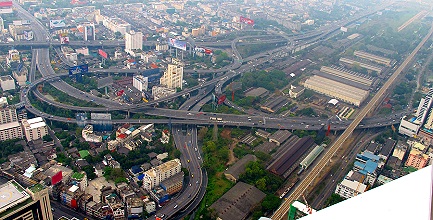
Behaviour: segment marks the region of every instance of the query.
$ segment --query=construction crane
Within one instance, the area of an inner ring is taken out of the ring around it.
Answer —
[[[302,193],[302,197],[305,203],[307,210],[308,214],[312,214],[312,209],[310,205],[308,203],[304,195]]]

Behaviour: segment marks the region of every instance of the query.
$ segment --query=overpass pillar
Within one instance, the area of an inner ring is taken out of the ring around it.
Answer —
[[[126,119],[129,119],[130,117],[130,111],[128,109]]]

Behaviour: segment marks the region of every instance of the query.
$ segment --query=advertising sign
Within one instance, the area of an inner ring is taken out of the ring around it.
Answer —
[[[60,35],[59,37],[60,39],[60,43],[63,44],[69,44],[69,37]]]
[[[340,30],[343,32],[347,32],[349,30],[345,27],[341,27]]]
[[[69,75],[84,73],[87,73],[88,71],[88,64],[82,64],[84,65],[74,66],[69,68]]]
[[[34,36],[33,33],[33,31],[23,31],[25,41],[26,40],[32,40]]]
[[[65,27],[66,25],[65,21],[63,20],[50,20],[50,28],[56,28]]]
[[[103,50],[102,49],[98,49],[98,54],[102,57],[106,59],[108,58],[108,54]]]
[[[243,23],[250,25],[254,25],[254,20],[241,16],[240,17],[240,22]]]
[[[0,7],[12,7],[12,1],[1,1],[0,3]]]
[[[202,47],[196,47],[194,50],[198,52],[204,53],[210,55],[214,54],[213,53],[213,50],[204,48]]]
[[[54,185],[60,182],[61,180],[62,182],[62,171],[59,171],[59,172],[52,176],[51,180],[51,184]]]
[[[223,95],[218,98],[218,103],[217,101],[218,105],[219,105],[223,103],[224,103],[224,102],[226,99],[226,95]]]
[[[168,45],[172,47],[173,47],[186,51],[186,41],[181,41],[173,38],[169,38],[168,41]]]

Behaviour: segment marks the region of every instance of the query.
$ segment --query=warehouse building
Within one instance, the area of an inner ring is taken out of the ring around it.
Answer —
[[[367,90],[358,88],[352,85],[350,85],[327,78],[319,75],[315,75],[307,79],[304,84],[304,87],[312,90],[316,92],[339,100],[359,107],[364,100],[368,97],[369,93]]]
[[[364,51],[355,51],[354,54],[356,56],[365,59],[381,64],[388,66],[391,66],[391,62],[392,60],[388,58],[383,57],[368,53]]]
[[[314,141],[315,140],[308,136],[302,138],[297,141],[289,148],[285,151],[281,153],[279,157],[272,163],[266,169],[277,175],[287,178],[293,170],[295,164],[301,157],[303,155],[314,145],[315,145]]]
[[[291,136],[291,132],[290,132],[286,130],[279,130],[274,133],[274,134],[269,137],[269,142],[273,142],[274,143],[278,146],[279,146]]]
[[[251,154],[246,154],[242,159],[238,161],[226,171],[224,173],[225,177],[229,180],[235,182],[238,180],[240,175],[245,172],[245,169],[248,163],[252,161],[256,161],[257,159],[257,157],[256,156]]]
[[[359,73],[345,69],[340,67],[332,66],[330,67],[326,66],[322,66],[320,70],[322,72],[327,73],[331,75],[336,76],[340,78],[347,79],[347,80],[365,85],[369,87],[373,84],[373,80],[370,76]]]
[[[382,67],[367,63],[367,62],[360,61],[355,59],[352,59],[341,57],[339,61],[341,62],[339,63],[350,66],[355,66],[353,65],[357,64],[361,67],[371,71],[375,71],[379,73],[381,73],[384,69]]]

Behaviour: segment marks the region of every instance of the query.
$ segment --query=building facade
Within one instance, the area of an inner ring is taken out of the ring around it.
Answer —
[[[133,51],[134,50],[138,50],[138,49],[142,50],[142,42],[143,36],[142,32],[141,32],[130,31],[125,33],[125,51],[129,53]]]
[[[7,75],[5,76],[1,76],[0,79],[0,84],[3,91],[14,90],[15,88],[15,82],[11,75]]]
[[[133,77],[133,86],[138,89],[138,90],[142,92],[143,91],[148,91],[148,77],[145,77],[141,75],[137,75]]]
[[[169,161],[156,167],[152,168],[144,173],[145,175],[143,179],[143,188],[149,191],[153,188],[160,185],[161,182],[173,176],[181,171],[181,163],[179,159],[176,159]]]
[[[428,155],[427,155],[416,149],[412,149],[409,154],[408,158],[405,164],[406,166],[410,166],[415,168],[418,169],[424,168],[428,163],[429,159]]]
[[[22,124],[25,136],[26,136],[27,141],[30,141],[40,139],[43,137],[48,134],[48,130],[47,126],[45,122],[41,117],[36,117],[38,118],[28,119],[24,119],[22,120]]]
[[[183,66],[179,65],[177,65],[169,64],[166,71],[165,70],[164,74],[160,79],[160,84],[163,85],[167,86],[167,88],[174,89],[178,88],[182,89],[183,87]]]

